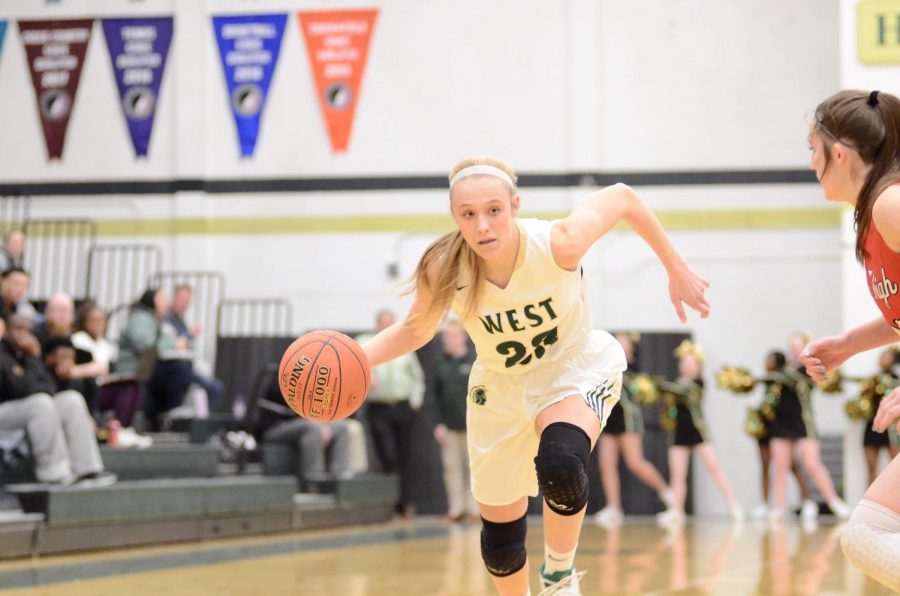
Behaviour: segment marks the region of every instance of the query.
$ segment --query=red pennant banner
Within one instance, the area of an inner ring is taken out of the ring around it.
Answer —
[[[85,54],[91,34],[93,19],[53,21],[19,21],[18,26],[26,53],[48,152],[49,159],[61,158],[67,127],[77,91]]]
[[[313,12],[302,12],[298,14],[316,87],[318,102],[328,130],[333,152],[341,152],[347,149],[367,58],[369,44],[378,9]]]

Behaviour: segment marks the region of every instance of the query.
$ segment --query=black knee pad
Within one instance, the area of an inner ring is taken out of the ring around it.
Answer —
[[[588,481],[586,466],[590,452],[590,439],[586,432],[575,425],[564,422],[556,422],[547,426],[541,434],[538,454],[534,460],[540,489],[547,504],[552,510],[561,515],[574,515],[581,511],[586,505],[588,497]]]
[[[525,514],[520,518],[510,522],[493,522],[482,519],[483,525],[481,533],[481,547],[482,557],[488,571],[493,575],[499,577],[504,577],[515,573],[524,567],[527,559],[525,545],[525,539],[527,531],[527,520]]]

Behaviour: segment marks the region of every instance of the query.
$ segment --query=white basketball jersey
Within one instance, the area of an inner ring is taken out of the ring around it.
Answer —
[[[472,317],[461,318],[465,308],[467,273],[461,274],[450,310],[458,315],[474,343],[479,361],[488,369],[503,373],[517,374],[530,371],[542,362],[556,361],[567,357],[573,349],[584,344],[593,327],[592,318],[581,268],[571,271],[564,270],[555,261],[551,252],[550,235],[554,222],[534,219],[517,219],[522,235],[518,265],[504,290],[484,279],[481,298]]]

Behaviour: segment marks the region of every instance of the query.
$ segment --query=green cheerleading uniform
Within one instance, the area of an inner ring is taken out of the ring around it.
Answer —
[[[668,416],[670,420],[674,420],[673,439],[673,445],[680,446],[692,447],[712,440],[702,410],[703,390],[703,379],[690,380],[680,379],[675,382],[664,382],[660,384],[659,388],[665,399],[667,406],[663,416]]]
[[[635,376],[635,371],[628,370],[623,373],[623,380],[621,396],[619,402],[613,407],[603,431],[607,435],[637,434],[644,435],[644,427],[642,410],[640,405],[636,400],[631,384]]]

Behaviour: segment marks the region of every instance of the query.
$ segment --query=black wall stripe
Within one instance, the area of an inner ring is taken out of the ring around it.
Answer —
[[[202,191],[213,194],[268,192],[358,191],[443,189],[447,187],[447,177],[442,175],[416,176],[354,177],[338,178],[225,179],[208,180],[200,179],[95,181],[0,183],[0,196],[16,196],[138,194],[170,194],[180,192]],[[525,188],[558,187],[598,187],[620,182],[635,186],[782,184],[805,184],[817,182],[814,173],[808,170],[722,170],[718,171],[643,172],[579,172],[563,174],[531,173],[519,175],[519,186]]]

